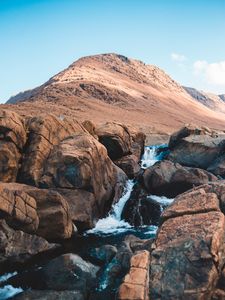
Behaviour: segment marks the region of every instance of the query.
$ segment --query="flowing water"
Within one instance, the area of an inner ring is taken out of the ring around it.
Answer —
[[[147,239],[155,236],[158,227],[153,225],[135,227],[124,221],[121,217],[125,205],[129,199],[135,184],[135,180],[128,180],[125,189],[124,193],[117,203],[113,205],[110,211],[106,217],[98,221],[93,229],[87,231],[83,236],[79,242],[76,241],[77,246],[79,244],[78,248],[74,248],[74,252],[77,253],[83,257],[88,259],[89,254],[93,248],[106,244],[119,245],[123,240],[126,235],[131,234],[143,239]],[[141,162],[142,169],[145,169],[153,165],[158,161],[162,160],[167,152],[167,145],[159,145],[153,146],[146,147]],[[0,288],[0,299],[5,300],[21,292],[22,288],[15,288],[9,285],[6,285],[2,288]],[[161,212],[167,206],[171,204],[173,200],[162,196],[149,195],[149,197],[159,203],[161,207]],[[99,290],[103,290],[107,288],[107,267],[99,281]],[[15,275],[15,273],[10,274],[6,274],[0,278],[0,283]]]

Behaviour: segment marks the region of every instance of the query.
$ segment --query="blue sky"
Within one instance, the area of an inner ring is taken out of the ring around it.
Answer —
[[[56,73],[65,68],[75,60],[82,56],[110,52],[114,52],[142,60],[146,63],[157,65],[182,84],[218,93],[225,93],[225,0],[219,0],[97,0],[8,0],[0,0],[0,102],[7,100],[10,96],[43,83]]]

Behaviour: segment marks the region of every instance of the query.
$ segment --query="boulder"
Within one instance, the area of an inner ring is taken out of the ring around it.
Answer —
[[[26,132],[23,120],[19,115],[13,112],[6,110],[1,110],[0,113],[0,181],[7,182],[12,182],[16,181],[17,176],[20,165],[21,154],[24,146],[26,142]]]
[[[151,255],[150,288],[150,299],[210,299],[218,292],[217,285],[221,277],[225,259],[225,250],[224,246],[225,230],[225,216],[220,210],[224,196],[225,186],[224,182],[216,182],[203,185],[186,192],[176,197],[172,205],[167,208],[164,212],[161,220],[162,224],[158,231]],[[224,189],[222,192],[222,185]]]
[[[7,222],[11,226],[15,229],[20,229],[26,232],[31,233],[36,231],[38,227],[39,223],[39,218],[37,212],[37,208],[35,199],[24,191],[12,189],[14,183],[10,184],[11,183],[0,183],[0,219],[5,218]]]
[[[142,132],[133,127],[129,126],[128,128],[131,136],[132,141],[131,142],[131,153],[134,155],[140,160],[143,153],[144,153],[144,149],[145,145],[146,135]]]
[[[28,261],[29,259],[38,254],[47,251],[55,249],[58,246],[55,244],[50,244],[44,239],[38,236],[29,234],[19,230],[14,230],[8,226],[4,220],[0,220],[0,266],[1,272],[8,271],[11,267],[15,268],[15,264],[21,264]]]
[[[83,300],[87,299],[79,292],[77,291],[62,291],[44,290],[28,290],[13,297],[13,299],[18,300],[60,300],[64,299],[69,300]]]
[[[150,259],[150,255],[148,251],[144,250],[145,251],[140,251],[131,257],[130,266],[131,266],[129,272],[125,277],[122,284],[120,286],[118,291],[118,295],[117,299],[122,300],[137,300],[135,299],[144,300],[149,300],[148,294],[149,292],[149,271]]]
[[[106,211],[115,199],[116,194],[118,198],[121,194],[121,189],[120,180],[125,178],[124,173],[114,165],[108,156],[105,147],[89,134],[85,133],[76,134],[71,137],[64,139],[59,145],[54,147],[47,161],[41,181],[42,187],[51,188],[69,189],[73,190],[78,189],[79,191],[83,190],[93,194],[95,199],[95,203],[92,209],[96,217],[103,216]],[[87,198],[91,199],[90,193]],[[97,216],[95,213],[96,209],[98,212]],[[79,201],[83,201],[83,199],[79,199]]]
[[[206,170],[214,174],[223,178],[225,177],[225,155],[223,154],[214,161],[209,166]]]
[[[8,190],[10,194],[15,194],[26,195],[27,198],[32,200],[35,205],[35,212],[38,219],[40,223],[34,228],[35,233],[49,240],[53,240],[64,239],[71,237],[73,230],[73,225],[70,214],[70,210],[67,202],[60,194],[55,191],[44,189],[40,189],[30,186],[22,184],[14,183],[2,183],[0,186],[4,189]],[[29,212],[30,207],[25,211]]]
[[[170,152],[168,159],[186,166],[206,169],[224,152],[225,146],[225,133],[217,133],[204,128],[197,128],[190,126],[192,127],[185,127],[171,136],[169,144]]]
[[[119,159],[120,158],[131,153],[131,146],[132,140],[131,135],[128,129],[125,125],[117,123],[109,122],[106,123],[96,128],[96,132],[98,136],[100,143],[102,143],[106,148],[108,152],[109,157],[113,160]]]
[[[128,156],[123,156],[123,157],[119,159],[114,161],[115,164],[125,172],[129,179],[132,179],[136,177],[139,173],[141,169],[139,162],[139,160],[137,156],[133,155],[126,155]]]
[[[161,208],[160,204],[150,198],[146,192],[139,183],[136,183],[131,194],[130,198],[126,203],[123,210],[121,217],[123,219],[130,224],[135,226],[148,225],[158,225],[161,213]]]
[[[87,131],[88,132],[94,137],[98,140],[98,137],[96,133],[96,127],[94,123],[89,120],[86,120],[82,122],[82,125]]]
[[[177,163],[172,162],[167,160],[164,160],[159,162],[145,170],[143,176],[144,184],[149,193],[162,196],[163,195],[172,198],[196,186],[212,181],[218,180],[218,178],[212,174],[204,170],[197,168],[184,167]]]
[[[91,252],[91,257],[98,262],[103,264],[108,263],[112,260],[112,259],[117,253],[117,248],[115,246],[109,245],[102,245],[101,247],[92,249]]]
[[[52,115],[47,115],[45,116],[41,116],[35,117],[28,119],[27,123],[28,133],[28,140],[22,162],[22,166],[19,175],[19,181],[23,183],[34,185],[38,186],[40,178],[42,174],[46,159],[47,159],[54,145],[58,145],[63,139],[76,133],[86,132],[83,126],[79,124],[76,120],[72,119],[64,118],[65,119],[58,118]]]

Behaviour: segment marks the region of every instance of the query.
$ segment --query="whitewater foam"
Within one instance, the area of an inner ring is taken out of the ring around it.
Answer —
[[[23,292],[23,289],[19,287],[20,288],[16,288],[10,285],[5,285],[4,287],[0,288],[0,298],[1,300],[5,300],[10,298],[14,296],[19,293]],[[11,277],[16,275],[18,273],[16,272],[12,273],[9,273],[5,274],[0,277],[0,283],[2,283],[6,281]]]

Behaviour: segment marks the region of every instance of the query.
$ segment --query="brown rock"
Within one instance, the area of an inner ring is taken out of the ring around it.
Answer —
[[[82,125],[87,131],[88,132],[94,137],[98,140],[98,137],[96,133],[96,127],[94,123],[89,120],[86,120],[82,122]]]
[[[23,263],[35,255],[42,252],[47,251],[56,247],[56,244],[50,244],[44,239],[35,235],[31,235],[26,233],[22,231],[16,231],[11,228],[6,224],[5,220],[0,220],[0,263],[1,271],[8,271],[6,270],[13,266],[15,269],[15,263]]]
[[[190,189],[195,186],[201,185],[210,181],[214,181],[218,180],[217,177],[207,171],[196,168],[183,167],[179,164],[166,160],[164,160],[145,170],[143,177],[145,186],[148,191],[153,194],[159,195],[163,195],[171,198]]]
[[[196,128],[193,126],[189,127],[185,127],[171,136],[169,144],[170,152],[168,158],[173,161],[181,164],[187,166],[201,168],[206,169],[223,153],[225,146],[225,133],[217,133],[209,130],[205,128]]]
[[[224,216],[221,212],[213,211],[206,213],[199,213],[191,215],[185,215],[169,219],[163,223],[158,232],[155,244],[155,248],[151,255],[150,292],[150,299],[211,299],[212,293],[219,278],[219,274],[223,264],[223,251],[225,228],[225,220]]]
[[[123,156],[131,153],[131,143],[132,141],[130,133],[128,129],[125,125],[117,123],[109,122],[107,122],[96,129],[96,132],[99,138],[99,140],[106,148],[108,152],[109,157],[113,160],[119,159]]]
[[[20,165],[19,164],[21,157],[21,153],[26,141],[26,133],[23,120],[20,116],[13,112],[5,110],[0,110],[0,181],[7,182],[16,181],[18,170]]]
[[[139,251],[141,252],[137,252],[137,254],[133,255],[131,259],[130,266],[131,264],[131,267],[139,268],[148,269],[149,264],[150,256],[148,251]]]
[[[137,156],[133,155],[126,155],[128,156],[123,156],[123,157],[119,159],[114,161],[115,164],[125,172],[129,179],[132,179],[138,175],[141,169],[139,162],[139,160]]]
[[[22,167],[20,172],[19,177],[20,182],[22,182],[34,185],[38,185],[39,180],[42,174],[45,162],[49,155],[54,145],[58,145],[63,139],[74,134],[86,131],[77,121],[73,119],[63,118],[58,118],[52,115],[48,115],[44,117],[34,117],[28,120],[27,125],[29,133],[28,137],[28,141],[22,163]]]
[[[11,226],[16,229],[20,229],[26,232],[34,232],[37,230],[39,223],[39,218],[37,214],[37,208],[35,199],[29,195],[25,192],[20,190],[13,190],[9,188],[10,184],[4,183],[0,183],[0,215],[7,220],[7,223]]]

